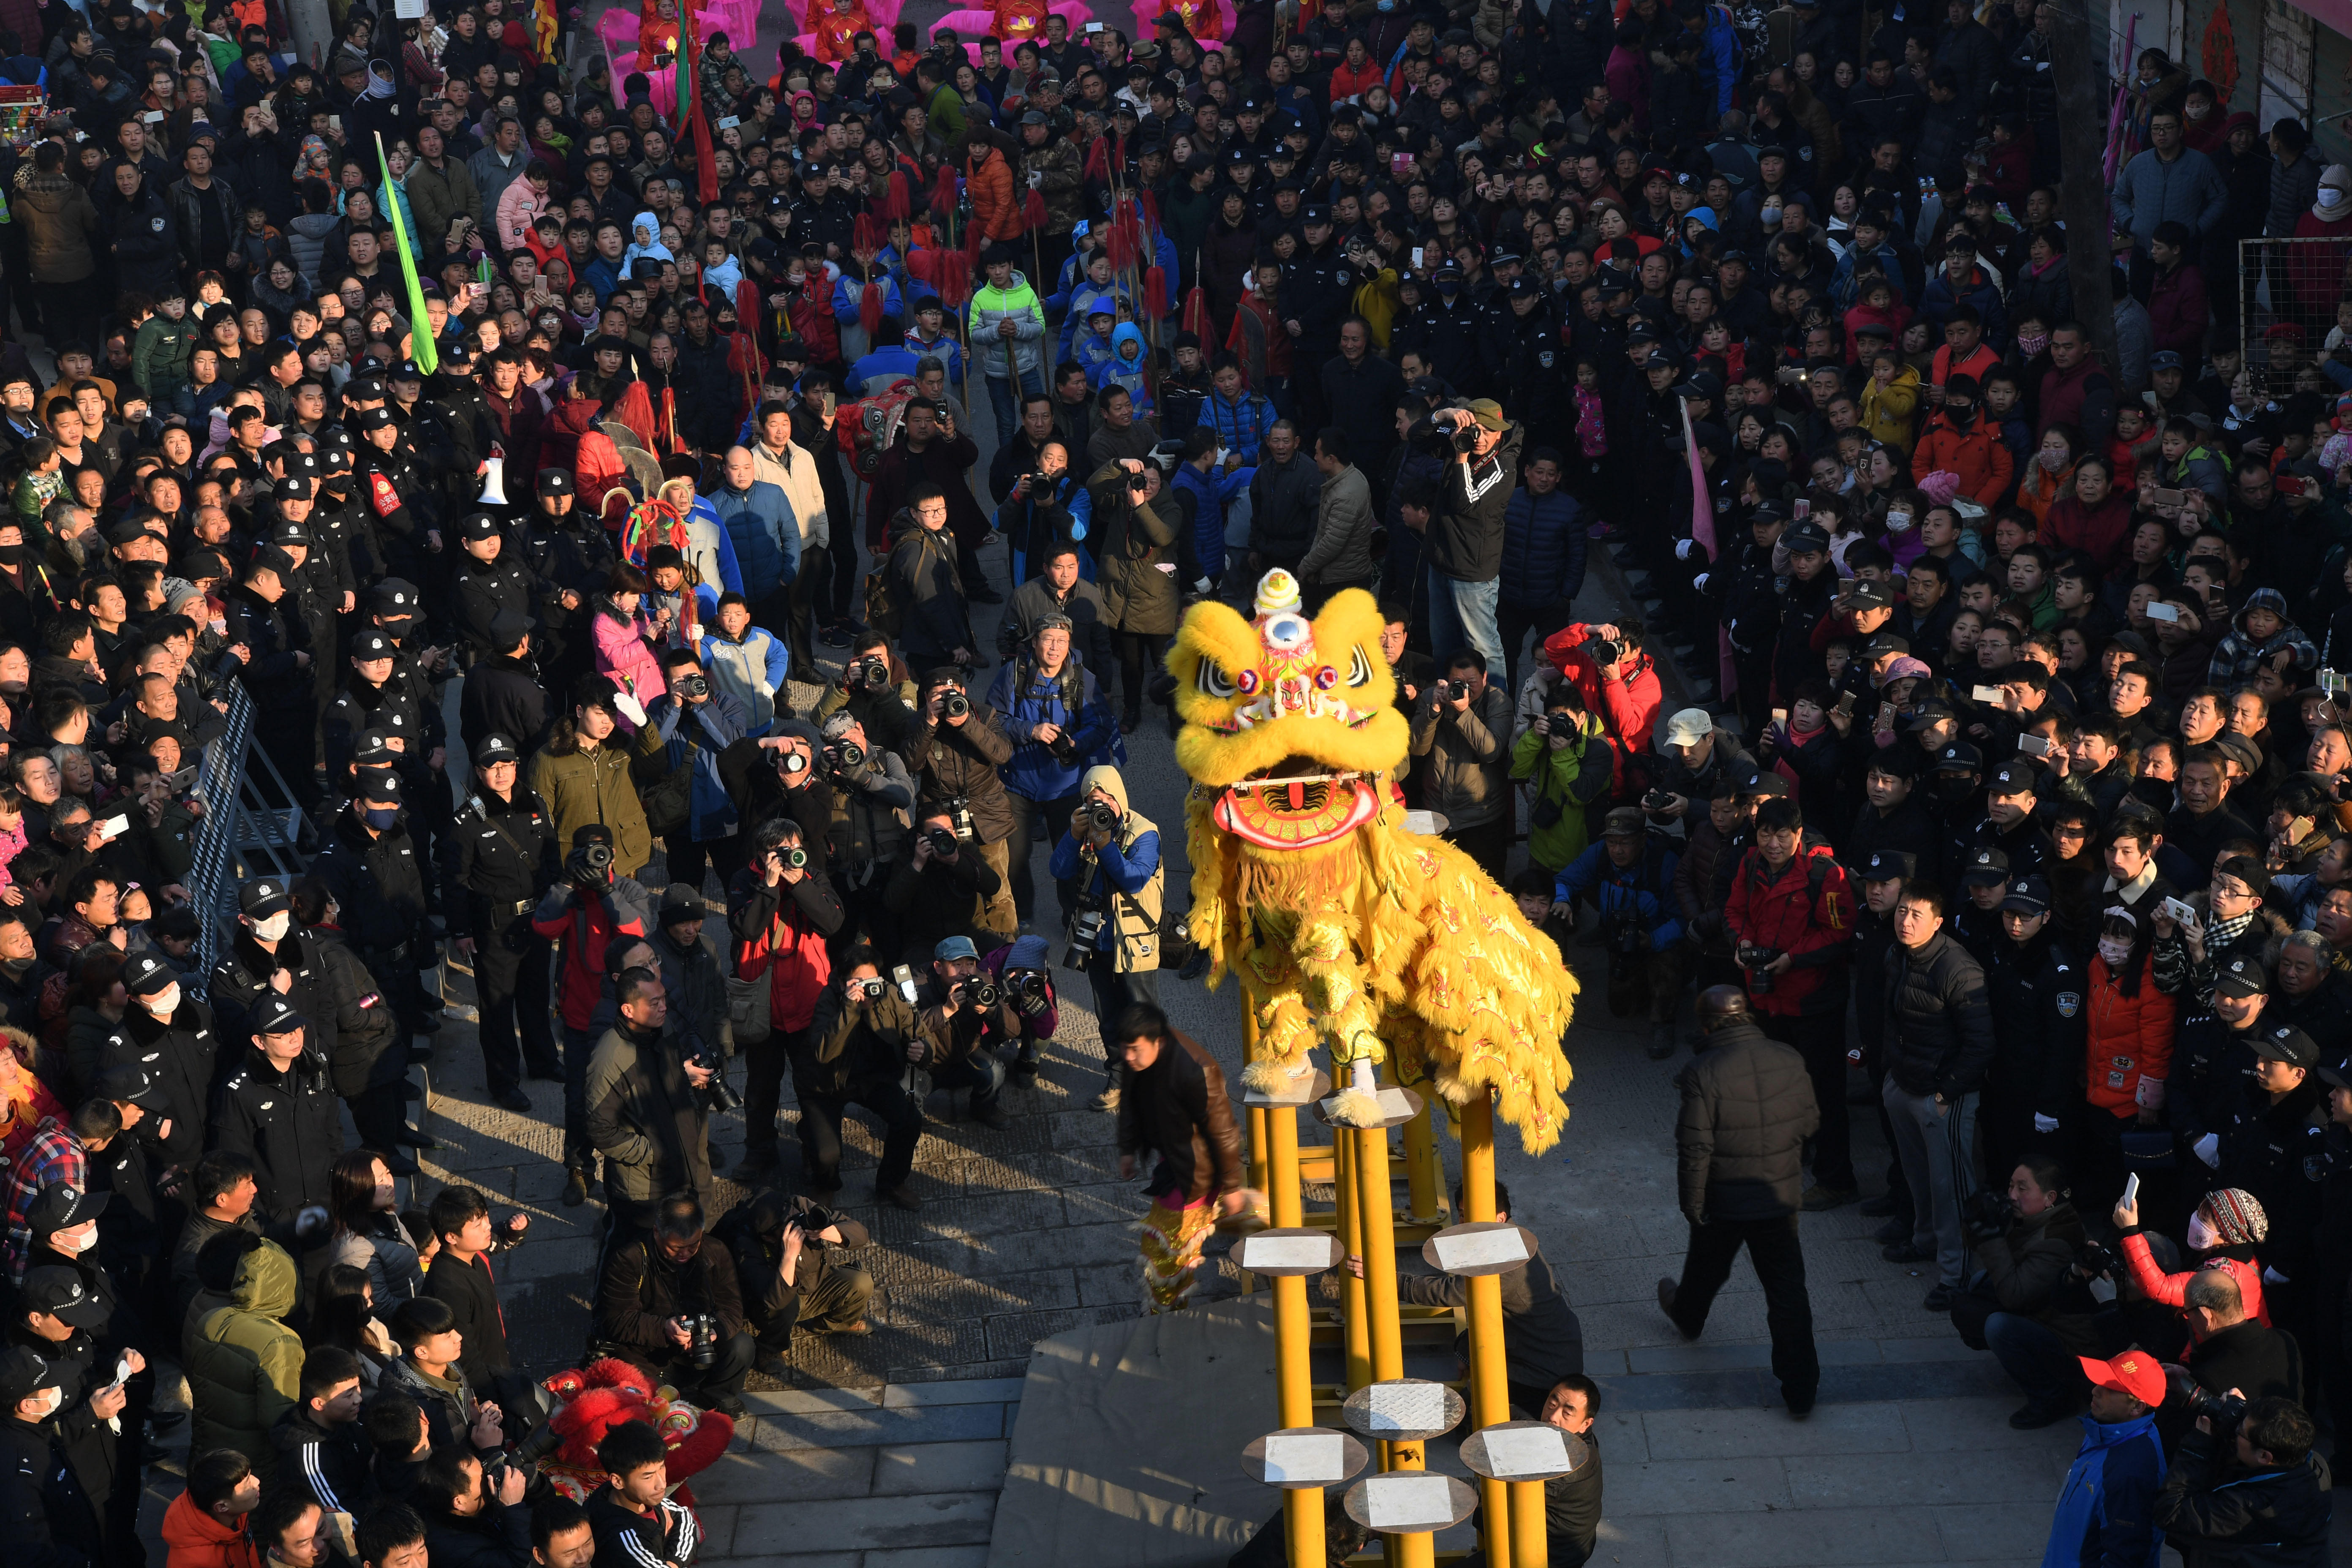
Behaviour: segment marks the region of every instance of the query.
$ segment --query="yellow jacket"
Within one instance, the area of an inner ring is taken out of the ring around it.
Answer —
[[[1891,382],[1881,383],[1874,374],[1864,384],[1860,404],[1861,425],[1874,438],[1901,450],[1907,456],[1916,437],[1915,417],[1920,397],[1920,382],[1916,371],[1907,364],[1902,364]]]

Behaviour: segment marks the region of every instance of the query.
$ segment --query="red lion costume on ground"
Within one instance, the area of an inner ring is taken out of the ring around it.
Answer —
[[[735,1431],[731,1417],[663,1397],[650,1377],[625,1361],[609,1358],[546,1379],[545,1385],[562,1405],[549,1419],[564,1438],[557,1453],[541,1462],[541,1470],[560,1492],[582,1503],[606,1481],[595,1457],[595,1447],[614,1425],[642,1419],[659,1432],[668,1451],[667,1468],[676,1500],[689,1507],[697,1506],[690,1489],[678,1483],[708,1468],[725,1451]]]

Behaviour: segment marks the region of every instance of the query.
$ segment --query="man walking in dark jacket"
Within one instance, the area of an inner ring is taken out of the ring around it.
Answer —
[[[1895,944],[1886,956],[1885,1030],[1888,1072],[1881,1093],[1916,1211],[1912,1238],[1886,1247],[1884,1256],[1895,1262],[1937,1261],[1937,1282],[1922,1304],[1929,1311],[1944,1312],[1965,1282],[1968,1249],[1959,1213],[1974,1189],[1974,1132],[1980,1091],[1996,1050],[1992,1017],[1983,970],[1946,929],[1943,894],[1930,884],[1916,880],[1906,885],[1894,912]]]
[[[1108,1048],[1125,1069],[1125,1089],[1118,1108],[1120,1179],[1131,1180],[1143,1155],[1159,1156],[1145,1193],[1152,1200],[1139,1241],[1152,1312],[1181,1310],[1189,1295],[1203,1244],[1218,1215],[1238,1215],[1246,1201],[1238,1129],[1221,1068],[1210,1053],[1173,1028],[1159,1007],[1139,1002],[1119,1014],[1106,1032]]]
[[[1715,986],[1701,994],[1696,1011],[1705,1039],[1700,1053],[1677,1079],[1682,1099],[1677,1131],[1680,1205],[1691,1227],[1683,1279],[1659,1280],[1657,1300],[1685,1338],[1696,1340],[1743,1243],[1765,1293],[1774,1373],[1791,1416],[1802,1418],[1813,1408],[1820,1373],[1798,1228],[1803,1145],[1821,1121],[1804,1057],[1764,1034],[1738,986]]]

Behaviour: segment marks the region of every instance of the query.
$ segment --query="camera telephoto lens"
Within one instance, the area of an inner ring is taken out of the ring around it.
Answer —
[[[891,683],[889,665],[886,659],[867,658],[859,662],[853,673],[854,682],[871,691],[879,691],[888,689]]]
[[[843,741],[833,750],[838,760],[838,765],[846,768],[856,768],[863,764],[866,754],[864,749],[854,742]]]
[[[970,714],[971,706],[969,697],[960,690],[949,690],[942,700],[942,717],[949,719],[963,718]]]
[[[959,841],[954,834],[944,828],[934,828],[927,831],[926,837],[932,847],[934,854],[942,857],[952,857],[958,852]]]
[[[1090,824],[1097,831],[1109,832],[1118,828],[1122,816],[1118,808],[1107,802],[1095,801],[1089,803],[1087,808]]]

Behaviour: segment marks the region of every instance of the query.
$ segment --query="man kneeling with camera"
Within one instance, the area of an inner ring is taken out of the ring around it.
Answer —
[[[688,1402],[739,1417],[745,1414],[740,1393],[758,1350],[746,1324],[734,1260],[723,1242],[706,1235],[703,1205],[690,1195],[666,1198],[658,1206],[653,1231],[610,1248],[601,1275],[595,1310],[595,1353],[616,1356],[672,1384]]]
[[[935,947],[929,984],[925,987],[919,1027],[919,1040],[908,1047],[909,1059],[927,1068],[934,1087],[971,1089],[971,1117],[988,1128],[1002,1130],[1011,1122],[995,1104],[1006,1079],[1006,1067],[995,1053],[997,1045],[1020,1040],[1020,1015],[995,979],[981,971],[979,949],[968,936],[943,938]]]

